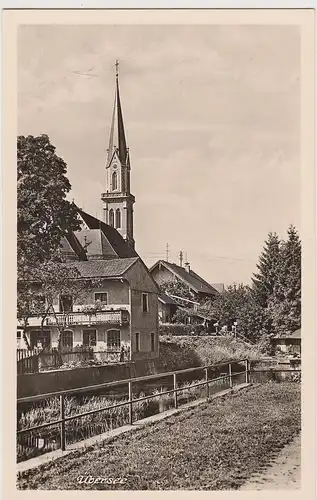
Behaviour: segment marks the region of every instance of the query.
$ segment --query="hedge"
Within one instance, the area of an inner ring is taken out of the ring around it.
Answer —
[[[179,323],[165,323],[159,325],[159,334],[163,336],[163,335],[172,336],[180,336],[182,335],[187,336],[191,335],[196,336],[202,334],[203,336],[206,332],[203,325],[187,325]]]

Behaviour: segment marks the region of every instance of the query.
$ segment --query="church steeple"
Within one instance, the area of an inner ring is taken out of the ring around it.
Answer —
[[[119,89],[119,77],[118,70],[119,64],[116,60],[116,76],[115,95],[113,111],[110,133],[108,152],[107,164],[110,163],[114,153],[117,152],[121,163],[125,164],[127,160],[128,149],[127,151],[125,134]]]
[[[133,205],[135,201],[134,197],[130,192],[130,168],[129,149],[127,148],[119,88],[118,61],[116,61],[116,70],[115,97],[112,117],[110,131],[109,146],[107,151],[106,168],[106,193],[102,194],[101,198],[103,202],[104,214],[104,219],[106,223],[116,228],[126,241],[134,248],[133,229]]]

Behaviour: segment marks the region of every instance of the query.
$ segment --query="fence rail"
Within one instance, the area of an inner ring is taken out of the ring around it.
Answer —
[[[82,346],[79,348],[63,348],[59,351],[55,348],[48,347],[40,348],[35,348],[30,350],[26,349],[17,349],[17,374],[32,373],[36,373],[43,369],[52,368],[52,369],[60,367],[62,364],[72,362],[81,362],[91,361],[111,363],[125,362],[129,360],[129,353],[125,350],[123,353],[118,347],[95,351],[92,346]]]
[[[66,434],[65,423],[78,418],[123,406],[128,406],[129,410],[129,424],[133,425],[133,404],[142,401],[160,397],[167,394],[174,394],[174,407],[178,409],[178,396],[179,392],[184,391],[184,387],[178,387],[178,382],[177,375],[186,374],[200,371],[204,377],[203,381],[189,386],[186,390],[201,386],[206,386],[206,400],[209,401],[209,390],[210,384],[221,380],[225,380],[229,379],[229,388],[233,388],[233,378],[245,373],[245,383],[250,382],[250,362],[246,359],[237,361],[229,361],[212,365],[191,368],[172,372],[168,372],[111,382],[68,390],[55,392],[17,399],[17,404],[36,402],[50,398],[59,397],[60,405],[60,418],[52,422],[47,422],[37,426],[17,430],[17,435],[27,434],[26,433],[53,426],[60,425],[60,441],[62,450],[66,450]],[[128,385],[128,400],[123,402],[82,413],[78,413],[70,416],[65,416],[65,397],[72,395],[96,391],[102,389],[111,388],[124,385]],[[140,382],[147,382],[169,377],[173,377],[173,389],[159,392],[159,393],[148,395],[137,398],[133,398],[133,385]],[[227,374],[214,378],[208,378],[208,371],[219,368],[220,367],[227,367]],[[244,363],[244,370],[234,373],[232,370],[232,365],[240,365]]]

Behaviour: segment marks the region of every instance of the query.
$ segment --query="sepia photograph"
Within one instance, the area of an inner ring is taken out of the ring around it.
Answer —
[[[122,21],[100,16],[94,23],[83,22],[23,22],[16,29],[16,171],[15,175],[16,215],[16,359],[10,362],[16,366],[16,490],[151,490],[242,491],[301,490],[302,396],[302,342],[307,333],[302,318],[302,246],[307,225],[303,224],[303,166],[303,23],[287,22],[235,21],[193,22],[188,14],[182,22],[162,22],[153,15],[152,22]]]

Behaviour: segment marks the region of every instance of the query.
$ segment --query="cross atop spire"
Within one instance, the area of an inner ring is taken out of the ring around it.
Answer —
[[[115,96],[113,112],[110,133],[109,146],[108,150],[107,167],[111,161],[114,152],[117,152],[119,158],[122,165],[125,165],[127,160],[127,148],[124,127],[123,118],[120,99],[119,86],[119,77],[118,73],[119,63],[117,59],[115,65],[116,77],[116,81]]]

